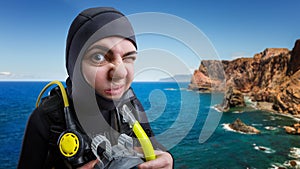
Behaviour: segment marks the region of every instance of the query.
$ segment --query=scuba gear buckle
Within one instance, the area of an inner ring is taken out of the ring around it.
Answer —
[[[118,140],[118,145],[116,145],[111,147],[109,140],[105,141],[104,136],[98,135],[91,140],[87,135],[81,133],[76,130],[76,125],[71,115],[69,107],[68,97],[64,88],[61,82],[57,81],[52,81],[44,87],[39,95],[36,103],[36,107],[38,107],[41,98],[44,92],[52,85],[57,84],[61,92],[64,104],[64,113],[66,125],[66,130],[61,133],[57,142],[58,147],[61,154],[71,165],[76,166],[81,166],[87,162],[97,157],[100,161],[103,168],[113,168],[118,166],[124,168],[124,166],[130,167],[129,166],[133,167],[143,162],[140,155],[133,150],[132,138],[125,134],[121,134]],[[147,135],[139,123],[134,117],[127,105],[125,104],[122,108],[121,114],[123,115],[125,121],[129,123],[142,146],[145,155],[146,161],[152,160],[156,158],[151,142]],[[85,156],[86,152],[90,152],[94,156]]]
[[[118,139],[118,143],[117,145],[111,146],[110,142],[109,141],[106,137],[102,135],[98,135],[93,138],[92,141],[92,149],[93,153],[97,156],[97,158],[100,162],[101,163],[97,165],[102,169],[103,168],[111,169],[120,168],[132,168],[144,162],[141,158],[143,156],[139,154],[134,151],[133,150],[133,142],[132,138],[125,134],[121,134]],[[109,162],[113,161],[113,163]]]

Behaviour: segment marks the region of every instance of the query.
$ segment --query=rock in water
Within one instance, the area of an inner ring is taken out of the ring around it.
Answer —
[[[291,134],[300,135],[300,123],[296,123],[291,126],[284,126],[284,128],[286,132],[286,133]]]
[[[244,123],[238,118],[233,122],[234,123],[229,124],[229,127],[236,131],[237,131],[249,134],[259,134],[260,132],[259,130],[254,127],[250,126],[249,126]]]
[[[224,112],[226,112],[230,110],[230,108],[237,107],[245,107],[246,105],[245,103],[243,94],[238,90],[234,89],[233,87],[229,87],[225,94],[222,104],[218,106],[218,110],[219,109]]]

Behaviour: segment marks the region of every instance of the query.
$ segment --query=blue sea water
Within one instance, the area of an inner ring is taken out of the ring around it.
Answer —
[[[223,94],[218,94],[198,93],[187,90],[187,83],[165,83],[143,82],[137,82],[132,85],[138,97],[144,106],[153,130],[157,136],[157,139],[168,148],[173,155],[175,160],[175,168],[183,169],[188,168],[236,169],[257,168],[257,169],[272,168],[276,166],[282,166],[287,160],[298,160],[299,157],[291,156],[291,148],[300,148],[300,136],[290,135],[285,133],[283,126],[292,124],[296,121],[291,118],[253,109],[242,109],[227,113],[222,113],[215,110],[214,105],[222,102]],[[0,168],[16,168],[21,146],[24,130],[26,126],[27,119],[34,108],[36,99],[41,90],[48,82],[0,82]],[[253,135],[233,132],[226,129],[226,124],[233,122],[236,118],[240,118],[244,122],[255,127],[261,131],[261,134]],[[265,147],[259,150],[258,146]]]

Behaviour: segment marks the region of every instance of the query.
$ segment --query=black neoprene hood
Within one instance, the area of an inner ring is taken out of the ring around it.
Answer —
[[[74,19],[70,27],[67,38],[66,49],[66,65],[67,71],[71,79],[72,79],[75,64],[81,50],[87,41],[97,32],[99,32],[97,35],[97,40],[112,36],[117,36],[125,38],[132,42],[135,47],[137,48],[135,36],[132,26],[128,19],[119,11],[113,8],[109,7],[99,7],[95,8],[90,8],[83,11]]]

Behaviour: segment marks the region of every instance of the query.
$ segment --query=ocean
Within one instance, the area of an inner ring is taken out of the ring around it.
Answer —
[[[295,119],[252,108],[237,109],[227,113],[218,112],[214,107],[217,104],[222,102],[223,95],[219,93],[199,93],[187,90],[187,83],[155,82],[134,82],[132,86],[145,109],[153,130],[160,142],[167,147],[174,157],[175,161],[175,168],[184,169],[210,169],[256,169],[262,169],[283,167],[288,168],[300,168],[300,136],[286,134],[282,126],[294,124]],[[19,156],[23,135],[27,120],[35,105],[36,98],[41,90],[48,82],[0,82],[0,144],[0,168],[7,169],[16,168]],[[261,134],[245,134],[232,131],[228,129],[227,125],[233,121],[238,118],[248,125],[254,126],[261,131]],[[292,167],[290,161],[297,162],[298,166]]]

